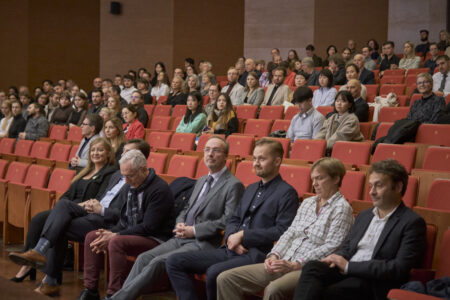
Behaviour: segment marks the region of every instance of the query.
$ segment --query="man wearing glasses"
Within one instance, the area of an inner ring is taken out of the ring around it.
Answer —
[[[75,157],[71,158],[69,166],[71,169],[75,169],[80,170],[86,166],[88,161],[89,149],[90,143],[97,138],[99,133],[103,126],[103,122],[102,118],[98,115],[92,114],[88,114],[81,125],[82,132],[83,138],[81,142]]]
[[[226,162],[228,154],[228,143],[219,136],[212,136],[206,143],[204,151],[204,161],[209,170],[209,174],[200,178],[196,184],[188,204],[177,217],[175,229],[173,229],[174,237],[153,249],[139,255],[121,289],[112,295],[111,299],[135,299],[147,288],[155,284],[161,276],[165,274],[165,263],[170,254],[183,252],[216,249],[221,243],[222,239],[221,232],[225,227],[225,223],[234,211],[244,191],[244,187],[240,181],[232,175],[226,166]]]

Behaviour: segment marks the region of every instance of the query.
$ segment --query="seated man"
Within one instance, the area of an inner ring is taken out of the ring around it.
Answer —
[[[319,57],[314,53],[315,49],[315,48],[312,44],[308,44],[310,45],[307,45],[305,49],[306,49],[306,56],[312,58],[315,67],[322,67],[322,59]]]
[[[284,101],[287,101],[288,97],[291,92],[290,88],[284,84],[284,80],[286,75],[286,69],[281,67],[277,67],[274,71],[272,82],[268,87],[265,93],[265,96],[262,105],[283,105]]]
[[[361,84],[358,80],[354,79],[347,81],[347,89],[352,95],[354,99],[355,104],[354,102],[355,109],[354,113],[358,118],[359,122],[368,122],[369,116],[369,107],[365,100],[361,97]]]
[[[422,123],[437,123],[437,119],[441,110],[445,105],[445,100],[441,97],[434,94],[432,90],[433,86],[433,79],[429,73],[422,73],[417,76],[417,87],[418,91],[422,94],[422,98],[414,102],[408,114],[407,119],[410,120],[414,120],[418,121]]]
[[[290,299],[300,276],[302,267],[307,261],[325,258],[340,246],[347,234],[353,222],[353,212],[348,202],[340,192],[339,188],[346,171],[342,162],[337,159],[325,157],[320,159],[314,163],[311,169],[311,178],[317,194],[303,201],[292,224],[281,237],[268,255],[264,263],[245,266],[232,269],[221,273],[217,280],[218,299],[222,300],[231,299],[243,299],[243,294],[254,294],[264,289],[264,299]]]
[[[147,161],[144,155],[139,150],[130,150],[124,154],[120,160],[120,171],[125,179],[126,184],[120,192],[120,196],[124,204],[121,208],[120,217],[116,225],[109,230],[101,229],[89,232],[85,238],[84,249],[84,284],[86,289],[82,291],[79,299],[99,299],[97,290],[100,272],[104,262],[103,252],[107,251],[109,255],[109,277],[107,293],[107,297],[120,289],[126,276],[127,269],[126,256],[130,255],[135,256],[156,246],[169,237],[173,219],[172,215],[174,202],[173,196],[166,182],[156,175],[154,169],[147,169]]]
[[[312,102],[313,94],[310,88],[306,87],[298,87],[294,93],[292,101],[293,105],[297,105],[300,110],[298,114],[294,116],[289,127],[286,137],[291,139],[291,142],[293,142],[297,139],[313,139],[315,135],[319,132],[322,127],[325,117],[313,107]]]
[[[388,41],[383,43],[382,47],[383,49],[384,57],[380,64],[380,76],[383,76],[385,70],[394,69],[398,69],[400,59],[397,55],[396,56],[394,51],[395,46],[394,42],[390,41]]]
[[[439,50],[437,44],[438,43],[432,42],[429,47],[429,51],[431,55],[430,59],[424,62],[424,68],[430,68],[430,74],[433,75],[436,67],[436,61],[439,56]]]
[[[289,226],[295,216],[295,212],[298,205],[298,197],[295,189],[284,181],[279,174],[279,170],[283,155],[283,148],[279,142],[267,138],[263,138],[257,141],[253,153],[253,164],[256,175],[262,180],[248,186],[236,211],[227,223],[225,231],[225,245],[215,250],[190,252],[173,254],[167,259],[166,268],[174,290],[180,300],[184,299],[189,300],[198,299],[193,282],[188,274],[193,273],[201,274],[206,272],[206,280],[207,298],[211,300],[216,298],[216,280],[218,275],[225,270],[245,265],[263,262],[266,255],[281,235]]]
[[[438,70],[440,71],[433,75],[433,91],[436,93],[441,93],[446,97],[449,93],[450,95],[450,58],[446,55],[440,55],[436,60],[436,66],[440,69]]]
[[[90,107],[87,112],[87,114],[99,114],[102,108],[104,107],[103,102],[104,93],[103,92],[101,89],[97,89],[92,91],[92,103]]]
[[[144,127],[146,127],[149,119],[148,114],[144,107],[144,98],[142,94],[139,90],[137,90],[132,93],[131,100],[131,104],[133,104],[137,109],[138,116],[138,120],[142,123]]]
[[[346,77],[346,73],[345,64],[344,60],[340,54],[333,54],[335,55],[331,55],[328,59],[329,63],[329,69],[332,71],[333,75],[333,85],[344,85],[347,81]]]
[[[228,143],[223,139],[217,136],[212,136],[207,142],[204,149],[204,161],[209,170],[209,174],[200,178],[196,183],[188,204],[176,218],[175,237],[153,249],[139,255],[131,271],[121,289],[110,298],[115,299],[135,299],[148,287],[152,286],[159,278],[165,274],[165,264],[167,257],[174,253],[214,249],[220,245],[222,238],[220,232],[224,229],[226,221],[234,211],[243,192],[245,186],[226,168],[226,161],[228,154]]]
[[[364,84],[375,84],[375,80],[374,73],[371,71],[365,68],[365,64],[364,57],[362,54],[356,54],[353,59],[353,61],[359,69],[359,74],[358,78],[361,83]]]
[[[372,48],[368,46],[366,46],[362,48],[362,54],[364,58],[364,68],[370,71],[372,71],[376,69],[376,64],[372,58],[371,57]]]
[[[123,83],[124,87],[121,91],[120,96],[126,100],[128,104],[131,103],[131,97],[133,92],[137,90],[134,86],[133,83],[134,83],[134,79],[131,75],[127,74],[123,76]]]
[[[228,84],[222,88],[221,92],[227,94],[230,98],[233,105],[240,105],[245,97],[244,93],[244,87],[238,83],[238,79],[239,75],[238,70],[234,67],[230,67],[227,72],[227,74]]]
[[[99,137],[99,134],[102,129],[103,125],[103,119],[99,115],[95,114],[88,114],[85,118],[81,125],[82,134],[83,138],[76,153],[75,157],[71,158],[69,165],[69,168],[79,170],[83,168],[87,165],[87,160],[89,153],[89,146],[92,141]],[[94,91],[93,98],[95,98],[96,94]]]
[[[45,116],[45,113],[43,108],[40,104],[36,103],[32,103],[28,105],[27,112],[28,117],[24,132],[20,132],[18,136],[19,139],[34,140],[38,140],[42,137],[47,137],[47,133],[49,128],[49,123]]]
[[[302,70],[309,76],[307,80],[307,85],[309,86],[314,85],[318,85],[319,75],[319,71],[315,69],[314,63],[313,59],[309,57],[306,57],[302,59]]]
[[[386,299],[387,294],[390,289],[399,287],[408,280],[411,268],[420,266],[424,253],[426,242],[426,225],[423,219],[403,204],[402,199],[407,187],[408,175],[404,167],[395,160],[390,159],[377,162],[372,164],[369,173],[370,194],[375,207],[361,212],[357,217],[345,241],[336,253],[330,255],[321,261],[310,261],[303,266],[302,273],[295,291],[294,299]]]

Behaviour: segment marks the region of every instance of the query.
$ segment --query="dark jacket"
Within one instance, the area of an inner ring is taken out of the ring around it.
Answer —
[[[173,218],[169,217],[173,215],[174,199],[167,183],[157,175],[154,170],[149,168],[149,174],[145,180],[138,189],[143,189],[141,210],[143,210],[143,217],[141,222],[134,226],[127,226],[127,203],[128,193],[131,187],[127,183],[121,191],[120,196],[124,198],[119,222],[110,230],[121,235],[133,235],[153,237],[162,240],[167,240],[172,234]]]
[[[149,118],[147,112],[143,106],[137,106],[137,112],[138,116],[137,117],[138,119],[142,124],[145,128],[147,126]]]
[[[346,72],[344,67],[340,67],[334,74],[333,72],[333,85],[342,85],[346,84],[347,81],[346,76]]]
[[[121,210],[124,204],[123,201],[125,198],[120,196],[120,194],[125,187],[126,183],[112,200],[107,208],[104,208],[104,216],[103,214],[104,221],[107,225],[107,228],[114,226],[119,220],[120,216]],[[100,201],[105,196],[107,191],[111,190],[123,177],[119,170],[116,170],[110,177],[108,185],[101,196],[96,199]]]
[[[68,105],[68,106],[63,108],[61,107],[56,108],[53,114],[52,115],[50,122],[51,124],[62,125],[67,125],[70,117],[73,111],[72,105]]]
[[[358,118],[359,122],[368,122],[369,118],[369,107],[365,100],[360,97],[361,98],[355,99],[355,109],[354,113]]]
[[[374,72],[371,71],[366,69],[367,68],[363,68],[360,72],[359,79],[362,84],[375,84],[375,81]]]
[[[166,102],[167,105],[173,105],[171,106],[180,105],[185,105],[187,104],[187,100],[188,94],[182,93],[175,95],[174,95],[171,93],[169,93],[168,98]]]
[[[19,133],[22,132],[24,132],[26,125],[26,121],[23,117],[22,114],[20,114],[16,116],[15,115],[8,132],[8,137],[11,138],[17,138]]]

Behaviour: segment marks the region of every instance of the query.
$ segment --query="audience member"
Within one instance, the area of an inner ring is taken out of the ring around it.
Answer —
[[[117,117],[113,117],[105,122],[102,130],[104,138],[110,143],[115,157],[115,161],[118,163],[122,155],[125,142],[125,136],[123,130],[123,124],[121,120]]]
[[[195,74],[188,74],[187,77],[185,84],[185,88],[186,92],[190,92],[199,91],[201,86],[199,77]]]
[[[150,94],[151,87],[146,79],[141,78],[137,80],[137,88],[138,90],[141,94],[143,99],[143,103],[146,104],[152,104],[153,100],[151,95]]]
[[[382,47],[384,56],[380,63],[380,76],[382,76],[385,70],[393,69],[397,69],[399,67],[399,63],[400,61],[399,57],[395,55],[394,50],[395,46],[394,42],[390,41],[386,41],[388,42],[384,42]]]
[[[87,114],[99,114],[100,111],[103,107],[103,103],[102,98],[104,94],[102,90],[99,89],[97,90],[92,91],[91,97],[92,103],[90,107],[87,112]]]
[[[432,90],[437,93],[441,93],[445,96],[449,95],[450,93],[450,58],[446,55],[441,55],[437,57],[436,61],[436,65],[439,69],[439,72],[437,72],[433,75],[432,80],[433,78],[433,83]]]
[[[306,57],[302,59],[302,69],[304,73],[308,76],[307,82],[308,86],[314,86],[318,85],[319,71],[315,69],[313,60],[309,57]]]
[[[70,116],[69,117],[68,122],[69,128],[75,126],[81,126],[82,123],[87,113],[88,107],[88,100],[86,94],[80,92],[75,95],[73,100],[74,108]]]
[[[216,102],[220,92],[220,85],[217,83],[213,84],[210,85],[208,96],[208,102],[204,108],[204,113],[205,111],[206,116],[209,116],[214,108],[215,106],[215,102]]]
[[[267,256],[264,262],[236,268],[222,272],[217,278],[217,295],[219,300],[234,299],[243,299],[244,294],[254,294],[264,289],[264,299],[291,299],[301,274],[302,268],[308,261],[323,259],[337,249],[344,240],[353,222],[353,215],[352,208],[339,190],[346,170],[342,162],[335,158],[324,157],[316,161],[311,168],[311,179],[317,195],[303,201],[291,225],[283,234]],[[168,267],[172,259],[173,255],[168,261]]]
[[[352,58],[352,54],[350,49],[347,47],[345,47],[345,49],[344,47],[341,55],[344,61],[344,64],[346,64],[350,62],[351,62]]]
[[[206,124],[206,116],[203,111],[202,106],[203,100],[200,92],[195,91],[189,93],[187,100],[187,105],[186,112],[176,129],[176,132],[189,133],[194,133],[201,136],[202,131]]]
[[[424,64],[424,68],[430,68],[430,74],[432,75],[434,74],[434,70],[436,67],[436,61],[439,55],[439,51],[436,42],[435,44],[434,42],[429,44],[429,51],[431,55],[430,59],[426,60]]]
[[[363,141],[364,139],[361,133],[358,118],[354,113],[355,107],[354,99],[350,92],[346,91],[341,91],[337,94],[334,105],[335,107],[334,113],[329,118],[325,120],[321,129],[318,134],[313,138],[318,139],[325,139],[327,143],[327,151],[331,153],[331,149],[336,141]]]
[[[207,71],[205,72],[204,72],[200,75],[201,79],[201,95],[203,96],[207,96],[209,92],[209,89],[215,78],[214,74],[212,72],[208,71]]]
[[[174,71],[173,78],[177,77],[177,76],[181,78],[183,81],[184,82],[185,77],[186,79],[186,75],[184,71],[180,68],[175,68]]]
[[[272,62],[274,62],[274,59],[276,55],[280,56],[280,50],[278,48],[274,48],[271,50]]]
[[[233,106],[230,97],[225,93],[220,93],[215,103],[214,108],[208,116],[207,119],[207,126],[203,131],[207,134],[224,134],[227,136],[233,133],[238,132],[238,128],[239,124],[236,114],[233,110]]]
[[[376,64],[372,58],[370,52],[371,54],[372,49],[368,46],[366,46],[362,48],[362,52],[364,64],[364,68],[369,71],[372,71],[376,69]],[[355,63],[357,62],[355,61],[354,61]]]
[[[438,47],[439,51],[446,51],[448,46],[450,46],[450,35],[448,31],[444,29],[439,32],[439,38]]]
[[[187,101],[187,94],[186,92],[184,80],[179,76],[175,76],[172,81],[171,87],[172,89],[168,96],[166,103],[167,105],[171,105],[174,106],[179,104],[184,105],[186,105]]]
[[[385,299],[389,290],[393,288],[398,288],[408,280],[411,268],[420,266],[425,252],[426,238],[426,225],[423,219],[403,204],[402,199],[408,185],[408,175],[404,167],[395,160],[390,159],[372,163],[369,173],[369,181],[370,195],[373,201],[374,207],[359,213],[344,242],[336,252],[319,261],[311,261],[303,266],[301,276],[295,291],[294,299]]]
[[[54,112],[59,106],[59,101],[61,96],[60,94],[55,92],[53,90],[49,92],[48,97],[49,99],[48,104],[45,108],[45,113],[48,121],[50,122],[52,116]]]
[[[161,72],[157,75],[157,79],[151,91],[151,96],[157,97],[156,98],[156,102],[160,96],[168,96],[170,89],[169,87],[170,83],[168,76],[166,72]]]
[[[243,86],[245,86],[247,82],[247,78],[248,74],[252,72],[256,74],[258,80],[261,74],[260,72],[256,70],[256,65],[254,60],[250,58],[247,58],[245,62],[245,70],[241,76],[239,78],[238,82]]]
[[[155,63],[154,68],[154,74],[152,79],[150,83],[152,87],[155,87],[157,85],[157,81],[163,79],[158,79],[160,73],[162,72],[167,74],[165,66],[163,62],[159,61],[160,62]],[[166,84],[169,85],[169,83]],[[167,78],[168,80],[168,77]]]
[[[380,57],[379,50],[379,46],[378,42],[374,39],[370,39],[367,43],[367,46],[369,46],[371,58],[374,60],[376,60]]]
[[[243,98],[244,90],[244,89],[242,85],[241,85],[237,82],[238,78],[238,70],[234,67],[230,67],[227,72],[227,77],[228,81],[227,85],[222,88],[221,93],[225,93],[230,97],[232,105],[238,105],[242,104],[242,100],[246,97],[244,96]]]
[[[122,108],[119,98],[116,96],[112,96],[108,98],[107,107],[116,114],[114,115],[123,121],[121,114]]]
[[[130,104],[129,105],[123,108],[122,109],[122,118],[123,118],[125,122],[123,125],[123,129],[126,136],[126,139],[129,140],[134,138],[138,138],[143,139],[145,135],[145,130],[143,124],[139,121],[138,116],[138,110],[135,105]]]
[[[358,77],[360,72],[359,68],[353,63],[346,64],[345,71],[347,82],[354,79],[358,81],[359,81]],[[361,97],[365,100],[367,97],[367,89],[364,84],[360,84],[361,86]],[[347,88],[347,84],[344,85],[339,88],[339,91],[343,91],[348,90]]]
[[[126,100],[128,104],[131,103],[131,97],[133,92],[137,90],[134,86],[134,79],[131,75],[127,74],[126,73],[123,77],[123,84],[124,86],[120,93],[120,96]]]
[[[243,96],[245,97],[241,102],[245,105],[251,105],[260,106],[264,99],[264,91],[259,85],[258,79],[258,75],[254,72],[249,72],[247,75],[246,84],[245,84]]]
[[[11,111],[12,109],[13,120],[8,132],[8,137],[11,138],[18,138],[19,134],[19,133],[24,131],[26,126],[26,120],[23,118],[22,113],[22,103],[19,101],[15,101],[11,103]],[[5,102],[7,101],[4,101],[1,105]]]
[[[332,45],[329,45],[326,50],[326,58],[323,62],[323,67],[328,67],[329,65],[329,63],[328,58],[332,55],[336,54],[337,53],[337,49],[336,46]]]
[[[94,91],[102,88],[102,78],[98,77],[95,77],[93,81],[93,87],[91,91],[87,94],[89,100],[91,101],[92,99],[92,92]],[[48,93],[48,91],[46,91],[47,87],[44,81],[43,88],[44,92]]]
[[[121,94],[121,88],[119,86],[115,85],[113,85],[111,89],[111,96],[117,98],[120,102],[121,106],[123,107],[128,105],[128,103],[125,99],[121,97],[120,92]]]
[[[403,58],[400,59],[399,65],[399,69],[409,70],[410,69],[419,68],[421,60],[420,57],[415,55],[414,46],[411,42],[407,41],[404,45],[404,54]]]
[[[430,43],[428,39],[429,33],[429,31],[424,29],[423,29],[421,30],[420,31],[420,37],[421,43],[416,46],[415,49],[415,53],[420,52],[423,57],[425,57],[428,51],[429,51]]]
[[[375,84],[375,78],[374,73],[366,68],[364,57],[362,54],[356,54],[353,59],[354,64],[358,67],[359,71],[359,74],[357,78],[362,84]],[[374,61],[370,59],[370,61],[372,61],[373,62]],[[346,72],[347,74],[347,69]]]
[[[45,118],[45,114],[44,110],[42,106],[36,103],[31,103],[27,109],[28,118],[24,132],[20,132],[18,136],[19,139],[34,140],[34,141],[38,140],[42,137],[47,137],[49,126],[48,120]]]
[[[9,131],[14,119],[14,117],[12,113],[12,108],[11,101],[7,100],[6,100],[1,103],[1,111],[4,117],[0,119],[0,138],[7,137],[8,137]]]
[[[314,63],[314,67],[322,67],[322,59],[319,57],[314,53],[315,49],[315,47],[311,44],[310,44],[306,46],[306,56],[312,59]]]
[[[119,86],[121,90],[123,88],[122,81],[122,76],[121,74],[117,74],[114,76],[113,85]]]
[[[359,122],[368,122],[369,120],[369,107],[365,100],[363,99],[362,94],[362,89],[361,91],[362,86],[360,82],[356,79],[350,79],[347,83],[346,85],[347,89],[345,90],[349,91],[352,95],[354,99],[354,104],[355,108],[354,113],[358,118]]]
[[[53,113],[51,118],[50,123],[56,125],[67,125],[69,121],[69,119],[74,110],[72,106],[72,104],[70,100],[70,93],[66,91],[61,94],[61,96],[59,99],[59,107],[55,109]]]
[[[294,49],[290,49],[288,52],[287,62],[290,63],[294,62],[295,61],[299,61],[299,57],[296,50]]]
[[[351,57],[352,57],[356,54],[357,50],[356,47],[356,43],[353,39],[349,39],[347,43],[347,47],[350,51]]]
[[[20,103],[21,101],[23,108],[22,115],[27,121],[28,117],[27,110],[28,106],[31,102],[31,98],[29,94],[25,93],[26,94],[22,94],[18,97],[20,97]],[[41,97],[43,97],[47,98],[47,95],[43,93],[40,93]],[[37,101],[39,104],[39,98],[38,96]]]
[[[83,139],[82,139],[79,147],[75,156],[71,160],[69,166],[70,167],[77,170],[80,170],[86,166],[88,162],[90,145],[92,141],[99,137],[99,134],[103,126],[103,122],[102,118],[98,115],[91,114],[87,114],[81,125]]]
[[[149,118],[147,112],[144,107],[144,100],[142,94],[137,90],[132,93],[131,102],[131,104],[135,106],[137,110],[138,115],[138,119],[141,124],[145,126],[148,124]]]
[[[332,106],[334,102],[335,97],[338,91],[333,87],[333,75],[330,70],[326,69],[322,69],[319,74],[319,89],[315,90],[313,94],[312,105],[316,108],[320,106]]]
[[[298,87],[293,95],[292,104],[296,105],[300,110],[298,114],[294,116],[290,124],[286,137],[290,139],[292,143],[297,139],[313,139],[317,134],[322,127],[325,118],[322,114],[315,109],[312,103],[313,98],[313,94],[310,88],[306,87]]]
[[[286,75],[286,71],[283,67],[279,67],[274,70],[274,74],[272,82],[268,87],[265,93],[264,99],[261,105],[283,105],[284,102],[288,100],[289,95],[291,91],[289,87],[283,83]]]
[[[344,60],[340,54],[336,54],[334,55],[333,55],[328,58],[329,62],[329,68],[333,75],[333,85],[344,85],[346,82],[346,77],[345,64]]]
[[[262,74],[259,78],[259,84],[261,88],[265,88],[266,87],[271,83],[272,76],[272,72],[275,68],[276,70],[277,65],[272,62],[269,62],[267,67],[267,71],[263,72]]]
[[[52,89],[53,87],[53,82],[51,80],[47,79],[45,79],[44,81],[43,79],[42,86],[42,90],[43,92],[48,94]],[[94,80],[94,86],[95,84],[95,78]],[[100,83],[101,85],[101,81],[100,79]]]
[[[283,156],[283,147],[279,142],[268,138],[262,138],[257,141],[253,153],[253,165],[255,173],[261,180],[248,186],[236,210],[227,222],[225,229],[225,246],[214,250],[192,251],[172,254],[167,258],[166,267],[172,286],[179,300],[198,299],[194,284],[189,273],[206,273],[206,293],[208,299],[216,299],[216,279],[221,272],[240,266],[263,262],[267,254],[281,235],[290,225],[295,216],[295,212],[298,206],[298,195],[294,188],[285,182],[279,174],[279,170]]]

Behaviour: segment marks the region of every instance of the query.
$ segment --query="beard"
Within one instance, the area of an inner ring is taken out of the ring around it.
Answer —
[[[422,37],[421,40],[423,42],[427,41],[428,39],[428,37]]]

